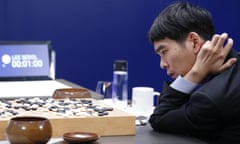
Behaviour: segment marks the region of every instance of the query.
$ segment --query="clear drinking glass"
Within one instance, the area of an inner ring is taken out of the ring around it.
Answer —
[[[96,88],[96,92],[104,96],[104,98],[112,98],[112,82],[108,81],[98,81],[97,84]]]

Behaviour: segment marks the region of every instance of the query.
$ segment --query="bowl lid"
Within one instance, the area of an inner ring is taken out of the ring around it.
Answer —
[[[63,139],[68,142],[71,143],[83,143],[96,141],[99,137],[96,133],[86,132],[68,132],[63,134]]]

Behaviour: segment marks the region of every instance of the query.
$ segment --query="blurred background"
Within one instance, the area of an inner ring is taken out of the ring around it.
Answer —
[[[173,2],[172,0],[0,0],[0,41],[13,40],[19,41],[40,40],[52,40],[52,47],[56,52],[56,78],[62,78],[78,84],[91,90],[95,90],[97,81],[102,80],[111,81],[112,77],[114,60],[123,59],[128,61],[129,77],[129,89],[136,86],[149,86],[161,91],[163,81],[169,79],[165,73],[165,71],[160,69],[159,62],[159,57],[154,53],[153,46],[149,43],[147,35],[150,27],[154,19],[164,7]],[[216,27],[216,33],[228,32],[230,36],[234,39],[234,47],[240,51],[240,29],[239,8],[238,1],[234,0],[223,1],[211,0],[187,0],[206,8],[212,13],[214,22]]]

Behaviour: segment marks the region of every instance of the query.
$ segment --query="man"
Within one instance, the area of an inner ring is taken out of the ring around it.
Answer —
[[[168,75],[175,80],[171,83],[165,83],[162,90],[158,105],[150,117],[149,122],[154,130],[159,131],[191,135],[205,140],[211,143],[218,143],[231,144],[240,143],[240,64],[239,57],[236,51],[232,49],[233,41],[226,33],[220,34],[214,34],[214,28],[210,14],[207,10],[189,3],[179,2],[171,5],[164,9],[155,20],[149,31],[149,37],[153,45],[156,52],[161,57],[160,67],[166,70]]]

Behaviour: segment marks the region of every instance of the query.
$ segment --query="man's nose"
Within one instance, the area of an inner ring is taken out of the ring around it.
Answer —
[[[167,68],[167,64],[166,61],[165,61],[162,59],[160,59],[160,66],[162,69],[166,69]]]

